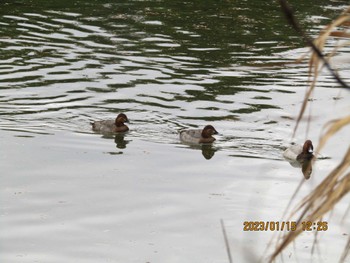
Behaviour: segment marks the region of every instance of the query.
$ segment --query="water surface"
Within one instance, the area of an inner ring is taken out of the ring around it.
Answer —
[[[0,262],[228,262],[220,221],[224,220],[233,257],[239,262],[255,262],[261,257],[274,232],[243,232],[243,221],[279,221],[290,199],[303,177],[301,170],[293,167],[282,158],[283,149],[291,142],[294,125],[307,87],[308,75],[307,63],[290,63],[308,51],[301,39],[286,23],[275,2],[247,1],[201,1],[187,2],[163,1],[31,1],[1,2],[0,17],[0,129],[1,201],[0,220],[3,227],[0,236]],[[316,145],[325,123],[333,118],[344,117],[349,110],[349,93],[340,89],[325,70],[319,81],[306,115],[293,141],[300,143],[310,137]],[[329,230],[321,235],[320,254],[310,255],[314,233],[306,233],[284,253],[284,260],[329,261],[339,257],[348,237],[349,222],[340,220],[347,207],[348,199],[338,206],[329,219]],[[296,15],[307,32],[313,36],[346,6],[346,1],[295,1]],[[338,164],[349,144],[349,128],[341,131],[322,152],[310,179],[305,182],[295,202],[309,192]],[[189,146],[179,143],[178,131],[184,128],[199,128],[211,123],[220,133],[212,146]],[[114,117],[124,111],[130,119],[130,132],[116,136],[105,136],[91,132],[90,121]],[[334,59],[334,65],[346,82],[350,82],[349,48],[342,48]],[[331,40],[326,51],[338,40]]]

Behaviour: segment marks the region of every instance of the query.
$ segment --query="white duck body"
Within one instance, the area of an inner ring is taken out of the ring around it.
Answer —
[[[120,113],[115,120],[110,120],[112,119],[107,120],[95,121],[91,123],[93,131],[103,133],[114,133],[125,132],[129,130],[129,128],[123,123],[125,122],[129,122],[127,117],[124,113]]]
[[[189,130],[184,130],[180,132],[180,137],[181,141],[188,143],[195,144],[199,144],[202,138],[201,133],[202,133],[202,129],[193,129]]]
[[[283,156],[285,159],[292,160],[297,160],[297,156],[302,153],[303,149],[303,146],[301,145],[292,145],[286,149],[283,154]]]
[[[99,132],[104,133],[115,132],[116,127],[115,122],[116,121],[112,119],[110,120],[95,121],[93,124],[93,130]]]
[[[192,129],[184,130],[180,132],[180,140],[186,143],[193,144],[207,143],[211,143],[215,141],[215,138],[211,136],[217,133],[218,135],[218,133],[212,125],[208,125],[203,128],[205,129]]]

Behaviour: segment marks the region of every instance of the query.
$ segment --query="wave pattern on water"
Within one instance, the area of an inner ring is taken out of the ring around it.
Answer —
[[[226,9],[219,10],[223,15],[213,24],[203,24],[194,17],[194,22],[185,19],[183,26],[173,17],[162,16],[164,11],[144,12],[137,10],[132,13],[123,12],[129,4],[105,4],[95,15],[76,12],[66,12],[47,9],[40,12],[28,12],[17,14],[4,14],[0,20],[1,28],[0,46],[2,50],[0,62],[0,83],[1,87],[0,112],[3,117],[0,124],[3,129],[52,134],[51,130],[90,131],[89,122],[94,119],[112,118],[120,111],[126,112],[132,121],[133,136],[144,138],[155,141],[173,142],[175,133],[183,127],[201,127],[206,123],[210,122],[223,131],[222,147],[234,148],[230,141],[234,131],[245,132],[244,138],[256,133],[267,134],[272,127],[280,126],[283,117],[290,114],[284,110],[301,99],[308,79],[306,64],[280,65],[289,62],[305,53],[307,49],[293,49],[274,40],[267,34],[266,40],[256,39],[251,43],[233,38],[241,28],[230,27],[229,16],[225,16]],[[255,20],[241,29],[248,34],[245,41],[251,41]],[[215,23],[224,28],[226,35],[214,36]],[[275,27],[272,35],[283,37],[283,29]],[[322,86],[334,86],[334,81],[324,81]],[[281,139],[289,125],[275,136]],[[231,11],[235,12],[242,9],[234,6]],[[115,13],[106,12],[111,8],[115,8]],[[214,22],[216,18],[208,14]],[[245,19],[243,14],[239,19]]]
[[[0,193],[3,204],[0,210],[2,231],[0,262],[152,262],[203,262],[227,262],[223,246],[219,218],[224,218],[228,237],[235,246],[235,262],[245,262],[264,255],[268,231],[252,241],[242,229],[242,221],[278,217],[304,176],[301,171],[282,161],[282,152],[291,139],[291,133],[308,84],[307,65],[292,63],[308,51],[298,36],[283,21],[274,1],[176,1],[172,0],[140,1],[121,0],[115,1],[18,0],[0,2],[0,157],[2,181]],[[327,74],[323,74],[318,87],[310,100],[306,118],[301,119],[301,130],[294,139],[298,144],[311,133],[316,141],[327,116],[348,105],[350,94],[341,92]],[[339,1],[299,1],[298,17],[308,34],[316,35],[322,24],[331,20],[334,5],[339,5]],[[343,158],[340,150],[349,137],[347,131],[341,131],[337,140],[316,164],[317,174],[301,186],[298,198],[307,194]],[[214,144],[192,145],[180,144],[178,131],[184,128],[198,128],[211,123],[219,133]],[[120,112],[125,112],[130,120],[130,131],[124,134],[92,134],[90,121],[102,119],[113,119]],[[291,249],[291,259],[307,262],[305,254],[313,256],[306,248],[309,239],[301,242]],[[338,56],[337,67],[348,81],[350,75],[347,56]],[[344,231],[344,225],[335,223],[329,228],[332,245]],[[336,258],[335,250],[325,247],[326,258]],[[254,248],[247,259],[246,244]],[[349,203],[345,202],[338,211],[345,211]]]

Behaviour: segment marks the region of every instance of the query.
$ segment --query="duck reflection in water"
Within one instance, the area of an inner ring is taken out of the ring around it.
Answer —
[[[116,134],[114,138],[115,144],[116,142],[116,147],[119,149],[125,149],[127,144],[131,141],[129,140],[125,140],[125,134],[123,133],[119,133],[121,134]]]
[[[305,179],[309,179],[311,175],[312,171],[312,164],[314,159],[313,150],[313,146],[311,140],[306,140],[303,146],[299,145],[293,145],[289,147],[284,151],[283,156],[293,167],[300,168],[305,178]]]
[[[101,137],[104,139],[114,139],[115,145],[116,143],[116,148],[121,149],[125,149],[127,145],[127,144],[131,142],[131,140],[125,140],[125,133],[120,133],[116,134],[105,134]]]
[[[215,153],[218,149],[215,148],[211,145],[213,144],[205,144],[191,145],[187,144],[190,149],[199,150],[201,150],[201,152],[203,156],[206,160],[210,160],[214,155]]]
[[[302,165],[302,169],[301,169],[303,174],[305,178],[305,179],[309,179],[311,175],[312,171],[312,160],[306,160],[308,161],[304,161]]]
[[[309,179],[311,177],[312,169],[312,165],[313,161],[312,159],[310,160],[306,160],[301,162],[299,161],[287,160],[290,164],[292,166],[296,168],[301,168],[301,170],[305,179]]]
[[[217,150],[218,149],[212,148],[214,147],[210,144],[202,144],[201,146],[202,154],[205,159],[210,160],[214,155]]]

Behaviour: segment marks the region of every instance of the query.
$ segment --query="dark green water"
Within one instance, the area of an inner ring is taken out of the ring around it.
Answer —
[[[0,208],[0,262],[228,262],[219,219],[224,219],[234,262],[253,262],[268,255],[263,253],[274,232],[243,232],[243,221],[278,221],[303,176],[300,169],[296,169],[282,158],[283,149],[288,145],[307,85],[308,75],[307,63],[289,64],[308,51],[300,37],[289,27],[275,1],[0,1],[0,160],[1,174],[0,199],[4,205]],[[340,90],[326,71],[322,73],[305,118],[294,139],[298,144],[310,137],[316,146],[324,123],[349,112],[349,94]],[[308,261],[332,260],[338,258],[347,239],[349,222],[341,223],[333,218],[341,218],[347,206],[346,202],[338,207],[322,242],[320,255],[310,255],[313,233],[305,233],[294,247],[287,248],[284,259]],[[308,34],[313,37],[347,5],[347,1],[292,1],[297,17]],[[340,160],[349,142],[349,131],[343,130],[322,153],[310,179],[306,182],[297,197],[296,203],[320,182]],[[220,133],[212,146],[190,146],[179,143],[178,130],[189,127],[201,127],[211,123]],[[92,133],[90,125],[91,120],[114,118],[119,112],[125,112],[130,120],[130,132],[120,136],[104,136]],[[346,82],[350,80],[349,48],[342,48],[334,59],[334,65]],[[327,45],[327,51],[338,41],[332,38]],[[326,247],[331,241],[333,249]]]

